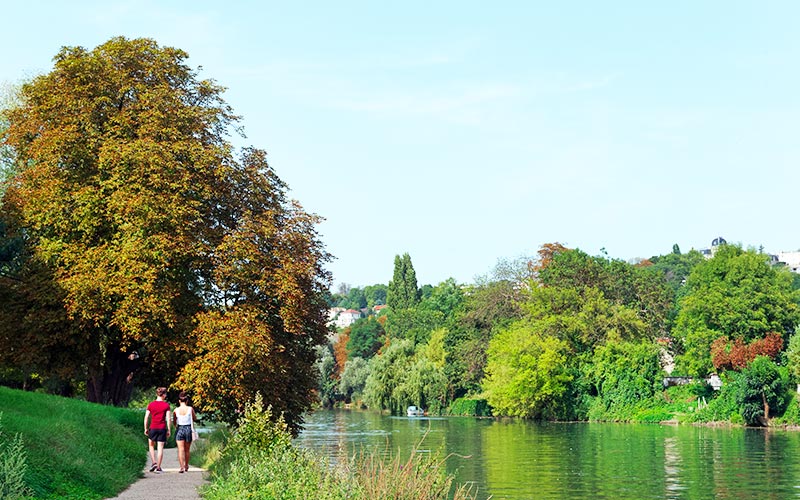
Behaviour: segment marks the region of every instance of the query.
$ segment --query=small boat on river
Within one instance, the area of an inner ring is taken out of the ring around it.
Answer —
[[[412,405],[407,408],[407,416],[410,417],[424,416],[425,415],[425,411],[421,408]]]

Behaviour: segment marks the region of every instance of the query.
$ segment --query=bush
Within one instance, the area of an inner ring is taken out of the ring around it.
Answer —
[[[452,402],[448,412],[449,415],[466,416],[491,416],[491,409],[487,401],[484,399],[459,398]]]
[[[291,444],[291,435],[282,415],[274,420],[271,407],[264,408],[262,395],[258,393],[253,403],[246,404],[244,415],[239,419],[237,428],[229,445],[236,449],[244,449],[251,448],[269,450],[275,447],[285,447]]]
[[[600,401],[595,402],[592,409],[595,413],[624,414],[631,415],[630,409],[638,407],[642,401],[653,398],[660,388],[662,371],[660,364],[660,351],[658,345],[648,342],[616,342],[603,345],[595,349],[591,364],[586,367],[585,374],[588,382],[593,385]],[[596,407],[600,402],[604,405],[603,409]]]
[[[789,395],[787,401],[787,406],[785,412],[781,416],[774,419],[772,423],[778,425],[782,424],[789,425],[796,425],[800,424],[800,403],[797,399],[797,393],[793,391]]]
[[[788,374],[785,369],[781,369],[769,358],[765,356],[758,356],[752,363],[743,370],[737,381],[738,391],[736,401],[740,409],[740,414],[747,425],[764,425],[769,418],[771,414],[783,414],[789,395],[789,389]],[[768,408],[765,407],[765,401]]]
[[[639,412],[634,416],[634,420],[638,422],[649,423],[657,423],[672,419],[673,414],[664,408],[652,408],[650,409],[646,409]]]
[[[734,423],[743,423],[739,411],[740,409],[737,403],[738,385],[738,379],[740,375],[734,372],[727,372],[726,377],[726,382],[718,392],[714,398],[709,400],[707,406],[690,415],[687,420],[691,422],[707,422],[724,421]]]

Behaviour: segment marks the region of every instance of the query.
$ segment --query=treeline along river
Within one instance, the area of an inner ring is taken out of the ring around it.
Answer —
[[[740,499],[744,498],[779,499],[800,497],[800,432],[777,430],[636,424],[582,423],[537,423],[529,421],[462,418],[417,418],[393,417],[372,412],[348,411],[318,411],[307,416],[306,428],[296,440],[299,445],[325,455],[333,462],[360,450],[378,449],[381,453],[398,452],[406,459],[419,442],[418,453],[455,454],[447,460],[447,471],[455,476],[457,483],[469,483],[479,490],[478,499],[602,498],[617,499]]]

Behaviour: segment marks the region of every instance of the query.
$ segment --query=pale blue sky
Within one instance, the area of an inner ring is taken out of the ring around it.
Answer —
[[[274,167],[306,209],[327,218],[319,228],[328,251],[338,258],[329,266],[336,282],[359,286],[390,281],[394,255],[409,252],[421,283],[437,283],[451,276],[463,284],[489,271],[499,259],[534,253],[541,244],[556,241],[596,254],[604,247],[611,257],[626,259],[668,253],[676,242],[684,250],[707,247],[715,236],[773,252],[800,249],[795,195],[800,182],[800,46],[798,2],[599,2],[313,2],[105,2],[15,2],[2,8],[5,21],[0,29],[0,81],[12,82],[50,69],[52,56],[65,44],[92,48],[113,36],[148,37],[189,52],[189,64],[228,88],[226,99],[242,117],[247,139],[235,143],[265,148]]]

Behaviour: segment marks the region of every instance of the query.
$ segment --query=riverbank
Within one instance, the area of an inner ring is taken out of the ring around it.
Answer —
[[[249,498],[295,500],[314,498],[330,500],[369,500],[389,498],[416,500],[437,500],[448,498],[455,500],[472,500],[476,498],[469,488],[453,484],[453,476],[447,473],[446,458],[415,448],[388,456],[364,450],[334,463],[329,463],[314,452],[297,447],[282,421],[273,422],[270,409],[264,407],[258,398],[255,403],[248,405],[235,433],[229,436],[223,447],[211,446],[208,451],[214,456],[210,466],[211,484],[202,491],[204,500],[227,500],[233,498]],[[218,441],[221,430],[209,437],[210,442]]]

